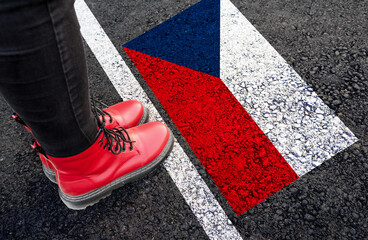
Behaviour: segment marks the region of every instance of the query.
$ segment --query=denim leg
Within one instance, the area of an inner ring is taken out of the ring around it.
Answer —
[[[85,150],[94,143],[97,130],[97,124],[91,110],[87,70],[84,50],[78,23],[73,5],[75,0],[38,0],[18,1],[10,0],[0,2],[0,92],[8,103],[21,118],[29,125],[40,144],[49,156],[60,157],[66,157],[75,155]]]

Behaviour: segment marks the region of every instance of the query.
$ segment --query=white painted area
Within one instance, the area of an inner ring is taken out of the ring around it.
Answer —
[[[223,210],[181,147],[176,140],[173,151],[165,162],[164,165],[176,185],[210,239],[242,239],[239,233],[228,218]],[[161,117],[125,63],[121,56],[112,43],[86,4],[83,0],[76,0],[75,7],[81,27],[82,35],[104,70],[122,98],[127,99],[135,99],[141,101],[150,111],[150,121],[162,121]]]
[[[358,140],[353,134],[300,77],[229,0],[221,0],[221,7],[220,36],[221,40],[220,59],[220,77],[226,85],[299,176],[303,175],[355,142]]]

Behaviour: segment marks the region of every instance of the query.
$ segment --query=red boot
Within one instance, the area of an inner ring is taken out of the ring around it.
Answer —
[[[139,179],[157,167],[166,157],[171,151],[173,144],[173,136],[169,129],[163,124],[159,122],[152,122],[125,130],[121,128],[111,130],[102,128],[96,142],[90,148],[79,154],[71,157],[63,158],[58,158],[50,157],[46,159],[49,164],[53,166],[56,171],[57,180],[59,187],[59,194],[63,202],[71,209],[84,209],[88,206],[95,204],[101,199],[110,195],[113,190],[124,185],[129,182]]]
[[[105,103],[99,102],[99,103],[105,106],[103,110],[96,108],[97,113],[100,117],[100,121],[103,122],[106,128],[111,129],[118,127],[129,128],[142,124],[147,122],[149,116],[148,111],[139,101],[133,100],[130,100],[118,103],[109,107],[104,104]],[[37,141],[30,146],[38,152],[39,152],[39,156],[42,162],[42,167],[45,174],[50,181],[56,184],[56,176],[53,167],[48,164],[44,156],[45,154]],[[32,134],[31,130],[25,123],[16,113],[11,116],[19,123],[20,123]]]

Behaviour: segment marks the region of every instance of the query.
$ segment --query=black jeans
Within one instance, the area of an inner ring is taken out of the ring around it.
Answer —
[[[78,23],[74,9],[74,0],[0,0],[0,92],[8,103],[13,109],[32,130],[33,134],[46,152],[53,157],[66,157],[75,155],[85,150],[94,143],[97,130],[97,123],[91,109],[86,63],[84,50]]]

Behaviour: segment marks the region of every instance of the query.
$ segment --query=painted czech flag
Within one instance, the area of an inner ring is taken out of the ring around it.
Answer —
[[[124,49],[203,165],[236,213],[240,215],[260,202],[305,174],[357,140],[350,131],[248,21],[229,0],[203,0],[149,31],[124,45]]]

